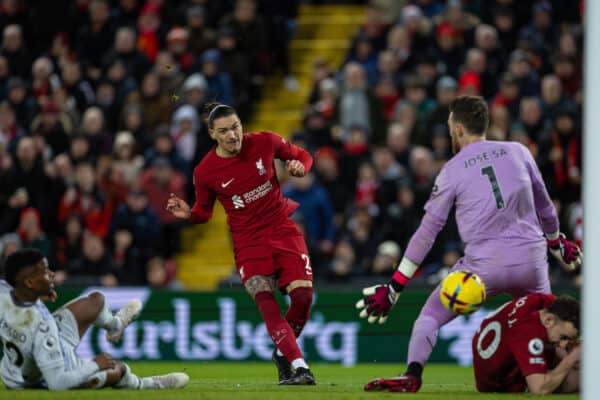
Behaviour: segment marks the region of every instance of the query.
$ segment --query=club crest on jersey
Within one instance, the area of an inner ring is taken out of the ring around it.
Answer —
[[[256,166],[258,170],[259,175],[264,175],[266,172],[266,170],[263,164],[262,158],[261,158],[256,162]]]

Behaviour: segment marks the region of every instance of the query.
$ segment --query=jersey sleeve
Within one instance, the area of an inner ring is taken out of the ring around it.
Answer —
[[[292,160],[299,160],[304,166],[305,172],[308,173],[312,167],[313,159],[311,155],[305,150],[289,142],[275,133],[268,132],[267,133],[274,148],[275,157],[283,161]]]
[[[216,197],[215,193],[207,186],[200,177],[198,168],[195,168],[193,176],[193,181],[196,199],[191,210],[190,222],[198,224],[207,222],[211,218]]]
[[[518,145],[521,149],[532,184],[532,188],[534,199],[535,208],[544,233],[556,233],[559,229],[559,223],[557,213],[553,203],[548,193],[540,171],[529,150],[524,146]]]
[[[525,377],[532,374],[539,373],[546,373],[548,369],[545,351],[544,336],[538,327],[536,330],[535,328],[529,329],[522,325],[517,333],[513,334],[509,342],[510,349],[518,365],[522,375]]]
[[[12,289],[11,285],[3,279],[0,279],[0,293],[7,293],[11,291]]]
[[[54,390],[74,389],[87,381],[91,375],[99,370],[98,365],[93,361],[89,360],[85,360],[77,368],[69,369],[65,364],[58,332],[56,325],[45,322],[41,322],[35,334],[32,355],[47,384],[49,389]]]
[[[436,179],[429,199],[424,208],[426,212],[417,230],[410,239],[405,255],[408,259],[417,264],[421,263],[431,248],[437,235],[441,230],[446,222],[449,213],[454,203],[455,197],[455,188],[449,180],[447,169],[444,167]]]

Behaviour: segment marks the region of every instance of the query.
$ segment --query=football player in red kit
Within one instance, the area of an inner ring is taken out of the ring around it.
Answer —
[[[223,104],[211,103],[205,107],[209,132],[216,145],[195,168],[193,174],[196,199],[192,208],[185,201],[172,194],[167,203],[166,209],[177,217],[196,223],[206,223],[211,217],[215,200],[219,201],[224,207],[232,236],[237,270],[247,291],[254,300],[276,347],[272,358],[278,369],[280,385],[315,385],[316,381],[301,353],[296,340],[308,320],[313,296],[311,263],[302,233],[289,217],[297,208],[298,204],[282,196],[274,165],[276,158],[285,161],[286,170],[293,176],[301,177],[308,173],[312,164],[312,158],[309,153],[271,132],[259,132],[243,133],[241,121],[233,108]],[[275,288],[290,296],[291,302],[287,312],[283,318],[274,295]]]
[[[549,394],[555,392],[569,392],[578,391],[579,363],[581,350],[578,343],[580,324],[580,305],[578,301],[566,296],[557,297],[547,294],[532,294],[506,303],[483,320],[472,341],[473,365],[477,389],[481,392],[529,392],[535,394]]]

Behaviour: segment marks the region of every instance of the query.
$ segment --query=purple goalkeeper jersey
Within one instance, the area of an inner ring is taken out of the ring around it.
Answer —
[[[465,245],[465,262],[470,266],[479,267],[535,263],[546,259],[547,247],[543,233],[552,233],[558,231],[558,219],[538,168],[528,149],[516,142],[481,141],[466,146],[445,164],[437,177],[430,197],[425,206],[426,213],[419,228],[413,236],[407,248],[405,256],[419,265],[431,247],[436,236],[445,223],[451,208],[455,205],[456,219],[461,238]]]

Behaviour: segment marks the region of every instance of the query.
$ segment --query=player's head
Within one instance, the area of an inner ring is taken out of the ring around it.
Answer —
[[[541,315],[541,320],[547,332],[548,341],[557,346],[565,347],[568,342],[575,340],[579,337],[580,329],[580,304],[578,300],[568,296],[559,296]]]
[[[450,115],[449,113],[448,123],[452,142],[453,153],[457,153],[467,142],[468,136],[476,136],[485,137],[486,132],[489,124],[489,113],[487,105],[484,99],[478,96],[460,96],[452,100],[449,106]]]
[[[211,138],[217,142],[217,150],[224,156],[236,156],[241,150],[243,137],[242,124],[234,108],[220,103],[207,103],[204,107],[204,111],[206,116],[206,120]]]
[[[7,257],[4,264],[4,272],[6,281],[17,290],[25,290],[37,296],[49,295],[53,292],[54,286],[53,280],[54,274],[49,268],[47,260],[42,253],[34,249],[25,248],[17,251]]]

